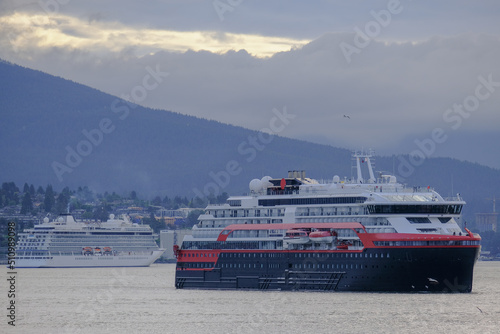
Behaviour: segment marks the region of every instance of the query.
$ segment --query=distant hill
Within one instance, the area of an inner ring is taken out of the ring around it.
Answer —
[[[319,179],[330,178],[334,175],[351,176],[351,163],[349,150],[276,136],[272,137],[251,130],[163,110],[157,110],[129,104],[121,99],[77,83],[5,62],[0,62],[0,182],[52,184],[56,190],[68,186],[73,189],[85,185],[97,192],[112,191],[127,193],[133,190],[146,196],[165,195],[181,195],[189,198],[212,191],[239,194],[246,192],[251,179],[269,175],[275,177],[286,176],[287,170],[306,170],[308,176]],[[404,181],[410,185],[431,185],[444,195],[460,192],[471,205],[468,212],[491,211],[491,205],[484,199],[495,196],[499,197],[500,171],[475,164],[451,159],[431,158],[416,168]],[[376,170],[397,171],[398,157],[377,157]]]

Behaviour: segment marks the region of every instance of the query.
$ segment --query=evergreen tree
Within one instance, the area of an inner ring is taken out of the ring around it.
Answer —
[[[21,210],[20,213],[22,214],[26,214],[32,211],[33,209],[33,205],[30,193],[28,192],[26,192],[23,197]]]
[[[69,206],[68,205],[70,201],[71,196],[71,192],[68,187],[65,187],[57,197],[55,206],[56,210],[56,213],[64,213],[68,211],[69,210]]]
[[[70,187],[65,187],[62,191],[62,192],[65,196],[69,198],[70,197],[72,193],[69,188]]]
[[[14,205],[18,205],[19,203],[19,192],[18,194],[17,192],[13,194],[12,199],[12,204]]]
[[[37,193],[41,195],[44,195],[45,193],[44,189],[42,188],[44,187],[39,186],[37,190]]]
[[[105,195],[105,200],[108,202],[112,202],[121,200],[121,199],[120,195],[116,194],[117,193],[113,191],[112,194],[110,194],[106,192]]]
[[[45,191],[45,195],[44,202],[45,212],[51,212],[54,206],[55,202],[55,194],[53,190],[51,185],[48,185]]]
[[[29,191],[29,186],[26,182],[23,187],[23,193],[28,193]]]
[[[160,206],[162,205],[162,201],[160,196],[157,196],[152,200],[152,204],[155,206]]]
[[[204,200],[197,196],[191,201],[190,206],[190,207],[195,208],[205,208],[207,205],[207,201]]]
[[[200,215],[200,214],[204,213],[204,210],[194,210],[189,213],[186,221],[186,225],[189,227],[191,227],[198,223],[198,218]]]
[[[157,220],[153,212],[151,212],[149,218],[145,218],[144,217],[143,222],[148,225],[152,228],[154,232],[159,234],[161,230],[165,228],[165,224],[164,221],[160,220]]]
[[[14,182],[4,182],[2,185],[2,191],[4,195],[4,199],[5,201],[4,205],[15,205],[19,204],[19,196],[18,198],[19,189],[15,184]]]
[[[103,221],[103,222],[108,220],[109,216],[109,210],[110,210],[109,206],[105,203],[103,203],[96,208],[93,214],[93,219]]]
[[[213,193],[211,193],[206,197],[208,202],[208,203],[212,204],[216,204],[217,203],[217,199]]]
[[[17,192],[19,192],[19,188],[16,186],[14,182],[4,182],[2,185],[2,189],[3,189],[5,193],[13,194]]]
[[[171,200],[168,196],[165,196],[162,202],[164,207],[168,209],[170,209],[172,205]]]
[[[35,196],[35,188],[33,184],[31,184],[29,188],[29,192],[31,196]]]
[[[68,211],[69,195],[68,193],[63,191],[64,192],[61,192],[57,198],[55,207],[56,213],[64,213]]]
[[[183,206],[183,204],[187,205],[187,198],[185,198],[185,200],[179,196],[175,196],[172,205],[172,209],[176,210],[177,209],[182,206]]]

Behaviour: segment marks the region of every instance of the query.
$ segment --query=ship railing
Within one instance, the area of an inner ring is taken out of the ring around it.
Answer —
[[[117,252],[115,256],[132,255],[150,255],[154,253],[154,251],[129,251],[131,252],[125,251],[120,251],[122,252]]]
[[[363,250],[364,248],[364,246],[348,246],[348,250]]]
[[[346,245],[343,247],[338,244],[322,243],[309,243],[305,244],[289,244],[280,248],[275,248],[278,249],[299,250],[316,251],[321,250],[350,251],[356,251],[365,249],[363,245]]]
[[[444,197],[442,198],[446,201],[463,201],[463,200],[458,194],[457,196],[448,197]]]
[[[345,194],[358,193],[362,190],[380,193],[404,193],[427,192],[431,193],[435,190],[430,187],[408,187],[399,184],[383,183],[370,183],[372,184],[364,183],[362,184],[354,182],[340,183],[336,183],[336,188],[331,188],[332,182],[322,183],[324,186],[312,187],[306,187],[308,188],[285,193],[266,193],[266,195],[288,195],[292,197],[298,197],[309,194],[315,195],[328,194],[332,193],[332,190]],[[255,197],[259,195],[263,195],[265,193],[246,193],[246,195]],[[210,206],[222,206],[226,204],[210,204]]]

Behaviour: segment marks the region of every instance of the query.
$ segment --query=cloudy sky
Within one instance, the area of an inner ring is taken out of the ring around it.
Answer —
[[[406,153],[453,157],[500,168],[500,9],[499,1],[408,1],[343,1],[177,0],[168,1],[96,0],[51,0],[29,1],[0,1],[0,58],[21,65],[66,78],[145,105],[259,130],[272,128],[273,109],[284,110],[295,116],[278,135],[352,149],[373,147],[378,154]]]

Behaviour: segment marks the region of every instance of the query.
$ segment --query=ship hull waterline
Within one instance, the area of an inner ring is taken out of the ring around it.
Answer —
[[[212,268],[183,268],[182,263],[177,264],[175,288],[202,289],[288,290],[303,291],[360,291],[383,292],[472,292],[473,269],[479,253],[479,247],[458,248],[454,247],[410,248],[378,249],[366,249],[361,252],[338,252],[258,251],[221,252]],[[245,257],[240,256],[245,252]]]
[[[17,259],[15,265],[16,268],[78,268],[83,267],[87,268],[92,267],[145,267],[149,266],[163,254],[164,250],[160,250],[158,251],[154,251],[147,255],[131,255],[103,256],[67,255],[57,255],[50,258]]]

